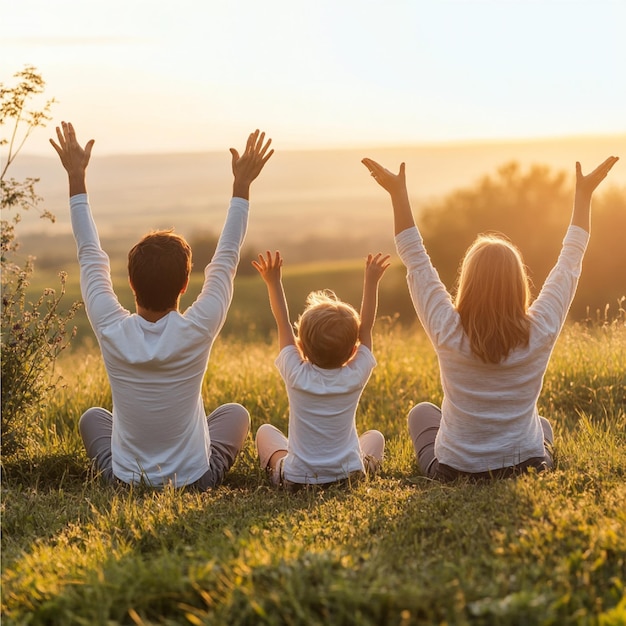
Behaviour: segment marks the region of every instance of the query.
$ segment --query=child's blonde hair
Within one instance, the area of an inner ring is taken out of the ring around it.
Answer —
[[[499,363],[506,358],[512,349],[528,344],[530,324],[527,314],[530,298],[529,280],[519,249],[501,235],[479,235],[467,251],[461,265],[455,304],[465,331],[469,339],[472,352],[484,362]]]
[[[295,325],[298,335],[298,345],[304,356],[315,365],[325,369],[330,369],[340,367],[350,359],[357,343],[360,324],[360,316],[352,306],[339,300],[333,291],[327,290],[310,292],[306,300],[306,308],[299,318]]]

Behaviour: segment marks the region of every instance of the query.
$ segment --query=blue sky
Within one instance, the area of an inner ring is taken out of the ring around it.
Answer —
[[[0,0],[0,81],[11,85],[13,73],[29,63],[38,67],[47,83],[46,95],[58,101],[53,110],[54,122],[73,120],[82,138],[97,137],[99,153],[225,149],[256,127],[265,128],[279,146],[288,148],[384,145],[620,133],[626,132],[626,36],[626,3],[622,0],[389,0],[385,2],[365,0],[262,0],[207,1],[81,0]],[[47,128],[29,140],[28,151],[49,154]]]

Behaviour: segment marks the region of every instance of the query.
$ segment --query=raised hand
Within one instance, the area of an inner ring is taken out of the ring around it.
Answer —
[[[381,279],[384,273],[390,265],[390,255],[384,255],[380,252],[375,255],[369,254],[366,261],[365,280],[370,281],[377,284]]]
[[[258,261],[252,261],[252,264],[267,284],[277,283],[281,281],[283,260],[279,251],[276,251],[273,257],[270,251],[266,251],[265,255],[261,254],[258,255]]]
[[[394,213],[394,231],[396,235],[404,230],[415,226],[414,220],[411,209],[406,186],[405,163],[401,163],[398,175],[393,173],[376,162],[368,158],[363,158],[362,162],[379,185],[389,192],[392,202]]]
[[[372,331],[375,321],[378,302],[378,285],[385,271],[390,265],[390,256],[377,253],[376,255],[368,254],[366,262],[363,290],[360,315],[361,319],[359,330],[359,342],[371,350],[372,348]]]
[[[295,345],[295,336],[289,318],[289,313],[287,303],[282,284],[281,276],[283,261],[279,251],[276,251],[273,256],[270,251],[266,251],[265,255],[261,254],[258,255],[258,261],[252,261],[252,265],[256,268],[265,282],[267,287],[270,302],[270,306],[277,325],[279,344],[281,351],[286,345]]]
[[[241,156],[235,148],[230,149],[232,157],[232,168],[234,179],[233,196],[242,197],[248,200],[249,194],[249,187],[253,180],[259,175],[265,164],[274,153],[273,149],[269,150],[271,143],[271,139],[265,140],[265,132],[260,132],[258,129],[249,135],[244,153]]]
[[[69,174],[84,173],[90,160],[91,153],[95,140],[88,141],[84,148],[78,143],[73,125],[70,123],[62,122],[62,128],[56,127],[56,133],[59,141],[58,145],[53,139],[49,140],[52,145],[60,157],[63,166]]]
[[[612,157],[607,158],[607,159],[588,175],[583,175],[580,162],[576,162],[576,193],[591,196],[597,187],[604,179],[615,164],[619,159],[619,157]]]
[[[376,182],[392,195],[406,190],[405,163],[401,163],[399,171],[397,175],[388,170],[378,163],[368,158],[364,158],[361,162],[365,165]]]
[[[86,192],[85,173],[90,159],[92,148],[95,142],[93,139],[88,141],[84,148],[78,143],[73,125],[70,123],[62,122],[61,128],[56,127],[56,132],[59,143],[57,144],[52,138],[50,141],[60,158],[63,166],[68,173],[70,197],[71,196]]]
[[[617,161],[619,157],[609,157],[588,175],[583,175],[580,163],[576,161],[576,187],[573,212],[572,211],[571,225],[577,226],[589,232],[591,227],[591,198],[593,193]]]

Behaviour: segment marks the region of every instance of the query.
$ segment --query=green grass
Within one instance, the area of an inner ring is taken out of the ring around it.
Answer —
[[[357,418],[359,431],[375,426],[384,432],[388,442],[383,474],[349,489],[308,490],[291,495],[272,489],[258,466],[251,437],[223,487],[204,494],[176,491],[126,490],[103,485],[91,475],[76,426],[80,413],[93,404],[110,405],[110,396],[99,356],[80,351],[65,355],[60,367],[67,383],[41,412],[39,434],[19,456],[4,460],[2,500],[2,624],[510,624],[592,624],[617,626],[626,622],[626,327],[614,325],[604,328],[568,327],[558,342],[545,382],[540,409],[556,427],[556,471],[484,485],[435,483],[419,476],[406,429],[406,413],[418,400],[441,400],[436,359],[423,334],[383,321],[376,326],[375,351],[379,364],[363,396]],[[217,340],[204,387],[207,408],[228,401],[242,402],[251,412],[254,431],[265,420],[286,428],[288,399],[273,364],[276,344],[230,337]]]
[[[313,290],[333,289],[341,299],[359,309],[362,293],[364,260],[294,265],[284,270],[284,283],[293,322],[304,308],[306,296]],[[266,287],[259,275],[255,274],[243,274],[236,277],[234,295],[222,335],[231,337],[252,336],[267,336],[276,328],[269,305]],[[381,283],[380,292],[379,317],[396,317],[409,325],[416,316],[406,286],[405,269],[396,259]],[[126,267],[118,262],[112,269],[113,284],[121,303],[131,311],[135,311],[134,300],[128,283]],[[29,292],[35,300],[47,287],[60,288],[57,272],[37,269],[33,274]],[[81,301],[78,267],[68,270],[66,292],[61,309],[66,311],[74,301]],[[83,306],[72,322],[77,328],[76,344],[93,343],[95,339]],[[192,273],[188,290],[181,300],[181,311],[189,306],[196,298],[202,286],[203,273]]]

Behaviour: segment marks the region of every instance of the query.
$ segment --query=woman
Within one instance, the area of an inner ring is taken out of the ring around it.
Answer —
[[[407,269],[407,281],[416,312],[437,353],[444,397],[441,408],[427,402],[418,404],[409,413],[408,426],[421,471],[429,477],[447,481],[463,476],[475,479],[515,475],[533,468],[539,471],[554,467],[550,449],[554,435],[549,422],[538,414],[537,402],[550,356],[574,296],[589,235],[591,195],[619,158],[610,157],[588,175],[583,176],[580,164],[576,163],[576,188],[573,214],[559,258],[536,300],[530,305],[528,280],[519,251],[504,238],[479,236],[466,253],[461,268],[456,299],[452,300],[431,262],[413,217],[407,193],[404,162],[397,176],[369,158],[362,161],[376,181],[390,194],[394,213],[395,239],[398,252]]]

